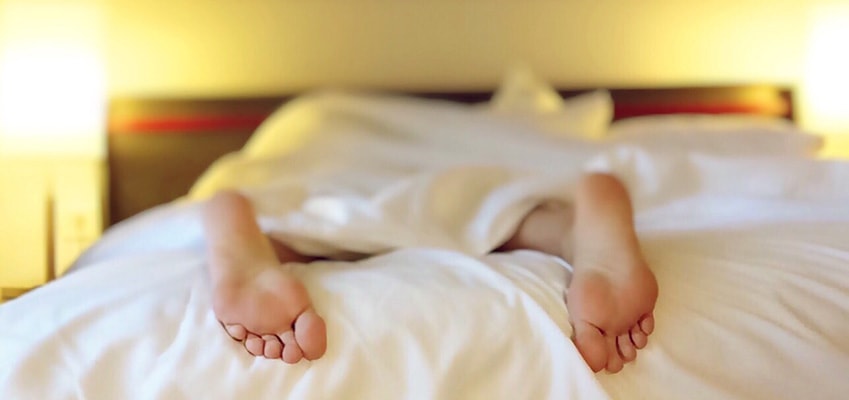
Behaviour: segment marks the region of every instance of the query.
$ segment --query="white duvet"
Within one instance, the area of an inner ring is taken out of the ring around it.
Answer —
[[[849,392],[849,204],[849,164],[796,158],[730,157],[690,152],[663,154],[635,147],[594,145],[536,135],[524,127],[451,106],[326,95],[303,99],[272,118],[242,152],[223,159],[200,180],[187,200],[153,210],[111,230],[79,262],[73,273],[0,307],[0,398],[20,399],[381,398],[571,398],[715,399],[720,398],[840,398]],[[624,179],[634,198],[638,229],[647,258],[657,275],[661,292],[656,311],[657,329],[636,361],[617,375],[591,374],[569,339],[568,311],[562,299],[570,269],[562,260],[531,251],[484,255],[503,240],[525,212],[546,196],[569,197],[569,184],[584,170],[610,170]],[[198,214],[203,198],[223,187],[241,187],[257,204],[263,229],[312,254],[382,253],[359,262],[322,262],[296,267],[328,325],[328,351],[322,359],[292,366],[247,355],[239,344],[226,337],[212,314]]]

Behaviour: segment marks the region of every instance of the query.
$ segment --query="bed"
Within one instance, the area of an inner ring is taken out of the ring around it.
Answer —
[[[507,82],[494,93],[423,93],[408,95],[323,91],[293,98],[199,100],[115,100],[110,116],[111,228],[65,276],[0,307],[0,398],[318,398],[558,398],[591,399],[844,398],[849,388],[849,194],[849,162],[815,159],[818,139],[793,127],[790,89],[772,86],[566,91],[521,81]],[[582,171],[605,171],[618,175],[631,190],[640,242],[660,284],[656,330],[636,361],[617,374],[592,374],[575,349],[563,296],[571,268],[560,259],[531,251],[480,255],[500,242],[532,200],[574,180]],[[212,312],[198,212],[205,198],[224,188],[240,188],[260,202],[262,228],[282,234],[301,250],[317,254],[382,253],[361,261],[326,261],[295,267],[328,324],[328,352],[319,360],[292,365],[253,357],[223,333]],[[486,182],[458,187],[456,179],[471,168],[492,169]],[[391,181],[400,183],[375,196],[372,189]]]

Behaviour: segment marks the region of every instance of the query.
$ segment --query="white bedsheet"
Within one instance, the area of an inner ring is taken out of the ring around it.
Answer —
[[[849,206],[849,164],[801,159],[754,158],[734,159],[688,153],[665,155],[627,148],[583,148],[491,130],[478,120],[439,118],[437,127],[464,127],[463,136],[433,135],[426,140],[415,133],[422,121],[404,121],[403,110],[394,109],[386,116],[367,102],[343,105],[341,117],[387,124],[405,140],[382,140],[364,130],[350,139],[340,130],[315,128],[316,144],[260,157],[245,153],[224,159],[195,187],[194,198],[201,199],[218,188],[243,185],[259,206],[263,227],[310,252],[379,251],[395,246],[412,247],[360,262],[325,262],[297,268],[328,325],[329,349],[323,359],[293,366],[252,357],[222,332],[211,311],[198,218],[198,199],[159,208],[114,229],[80,261],[79,271],[0,307],[0,398],[605,398],[842,398],[849,386]],[[529,251],[484,256],[541,196],[568,196],[568,184],[585,169],[614,171],[625,180],[634,198],[638,228],[648,260],[656,272],[661,290],[656,312],[657,329],[635,363],[617,375],[591,374],[569,340],[568,313],[562,299],[569,268],[561,260]]]

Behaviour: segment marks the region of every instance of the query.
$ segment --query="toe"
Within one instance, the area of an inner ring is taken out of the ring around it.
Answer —
[[[575,343],[581,355],[592,370],[597,372],[604,368],[608,360],[608,351],[604,337],[598,328],[586,322],[582,321],[575,324]]]
[[[319,358],[326,352],[326,328],[323,320],[313,309],[309,309],[300,314],[294,324],[294,338],[303,353],[303,357],[309,360],[314,360]]]
[[[654,319],[652,314],[649,314],[643,318],[640,322],[639,324],[641,329],[646,335],[650,335],[653,332],[654,328]]]
[[[255,356],[259,356],[264,355],[264,345],[265,343],[263,339],[257,335],[252,333],[248,333],[246,339],[244,343],[246,350],[251,354]]]
[[[637,353],[636,349],[631,341],[630,335],[627,331],[626,333],[621,335],[617,337],[617,346],[619,355],[624,362],[629,362],[633,361],[637,357]]]
[[[292,364],[299,362],[304,356],[302,350],[295,339],[295,335],[294,331],[287,331],[280,336],[284,346],[282,354],[282,358],[284,362]]]
[[[633,327],[630,331],[630,337],[631,341],[636,349],[641,349],[645,347],[648,340],[647,335],[643,332],[638,324]]]
[[[225,325],[222,323],[226,332],[227,332],[230,337],[237,341],[244,341],[247,337],[247,330],[241,325],[237,324],[233,324]]]
[[[608,357],[607,362],[605,368],[609,373],[616,373],[620,371],[624,367],[624,363],[617,350],[617,341],[616,337],[606,337],[607,346],[608,352],[607,350]]]
[[[275,335],[267,335],[269,334],[261,336],[264,343],[264,349],[263,354],[265,358],[270,359],[279,359],[282,357],[283,349],[284,349],[283,344],[280,339]]]

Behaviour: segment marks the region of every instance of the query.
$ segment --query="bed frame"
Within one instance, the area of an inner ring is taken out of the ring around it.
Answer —
[[[224,154],[239,150],[257,127],[267,116],[293,96],[217,99],[114,98],[110,101],[108,139],[109,195],[108,220],[111,225],[151,207],[174,200],[186,194],[191,185],[212,162]],[[793,119],[792,92],[789,87],[772,85],[691,87],[640,89],[611,89],[615,107],[615,119],[654,114],[695,113],[720,114],[734,113],[755,114]],[[470,103],[487,101],[493,92],[434,92],[404,93],[418,97]],[[560,90],[561,96],[570,97],[587,90]]]

